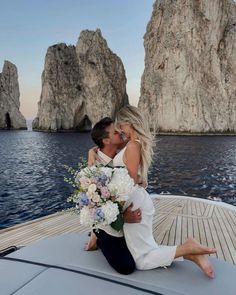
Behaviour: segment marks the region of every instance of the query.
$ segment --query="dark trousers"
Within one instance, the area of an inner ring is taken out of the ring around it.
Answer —
[[[131,274],[135,269],[135,263],[133,258],[127,247],[126,242],[124,237],[116,237],[108,234],[104,231],[102,230],[97,231],[99,232],[95,231],[95,233],[98,239],[97,244],[100,249],[110,265],[118,272],[122,274]]]

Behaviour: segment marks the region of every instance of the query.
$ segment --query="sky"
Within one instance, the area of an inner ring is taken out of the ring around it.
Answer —
[[[141,78],[144,68],[144,56],[143,37],[146,31],[146,27],[151,17],[154,0],[0,0],[0,73],[2,70],[4,60],[9,60],[17,66],[19,79],[21,111],[26,119],[34,119],[37,113],[37,103],[40,99],[41,87],[41,76],[44,66],[44,61],[46,53],[48,47],[54,44],[61,43],[76,45],[79,35],[82,30],[95,30],[100,27],[103,36],[107,41],[109,48],[122,59],[125,68],[127,80],[127,91],[131,105],[137,105],[140,94],[140,88]]]

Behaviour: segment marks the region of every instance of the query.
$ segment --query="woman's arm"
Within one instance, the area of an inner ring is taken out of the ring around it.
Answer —
[[[139,143],[135,141],[132,141],[127,144],[127,147],[124,154],[124,162],[128,170],[129,174],[134,180],[135,184],[139,183],[140,178],[139,180],[138,172],[141,159],[141,147]]]

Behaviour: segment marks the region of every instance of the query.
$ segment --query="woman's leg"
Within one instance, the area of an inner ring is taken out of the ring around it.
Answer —
[[[203,255],[206,254],[211,254],[216,253],[216,249],[214,248],[210,248],[202,245],[195,240],[190,238],[184,244],[177,246],[176,251],[175,258],[182,257],[193,262],[197,264],[208,277],[213,278],[214,278],[214,272],[213,267],[208,259],[207,255]]]
[[[150,202],[150,198],[146,198],[143,196],[144,192],[136,190],[133,198],[134,208],[140,208],[142,212],[142,219],[140,223],[131,224],[125,223],[124,226],[124,233],[128,247],[136,263],[137,269],[144,270],[168,266],[177,258],[183,259],[184,258],[196,263],[210,278],[214,276],[213,268],[207,258],[204,254],[212,254],[216,252],[215,248],[210,248],[202,245],[193,239],[188,239],[184,244],[177,246],[165,246],[159,245],[155,242],[152,231],[153,217],[152,210],[152,203]],[[138,197],[139,204],[136,197]]]
[[[214,278],[214,276],[215,276],[213,267],[209,260],[207,255],[198,255],[195,254],[191,255],[185,255],[184,258],[193,262],[199,266],[206,275],[210,278]]]
[[[191,255],[191,254],[195,255],[200,254],[212,254],[216,253],[216,249],[214,248],[210,248],[202,245],[194,239],[190,238],[183,244],[178,246],[177,247],[175,257],[176,258],[181,257],[187,255]]]
[[[206,247],[200,244],[196,241],[192,239],[188,239],[183,245],[176,246],[172,246],[160,245],[156,248],[154,248],[150,251],[140,257],[136,261],[136,265],[137,269],[142,270],[153,269],[159,267],[163,267],[170,266],[175,259],[182,258],[189,260],[193,262],[198,265],[207,276],[214,279],[214,271],[212,266],[206,254],[212,254],[216,252],[216,249]]]

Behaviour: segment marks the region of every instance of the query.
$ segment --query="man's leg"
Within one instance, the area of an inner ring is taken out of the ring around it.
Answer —
[[[108,234],[104,231],[103,230],[99,230],[99,232],[95,232],[96,235],[98,239],[97,240],[97,244],[100,249],[110,265],[118,272],[122,274],[131,274],[135,269],[135,263],[133,258],[127,247],[124,237],[115,237]]]
[[[85,243],[85,245],[84,250],[88,251],[92,251],[97,250],[97,238],[95,234],[93,233],[95,232],[91,232],[90,234],[90,238],[89,238],[88,242]]]

